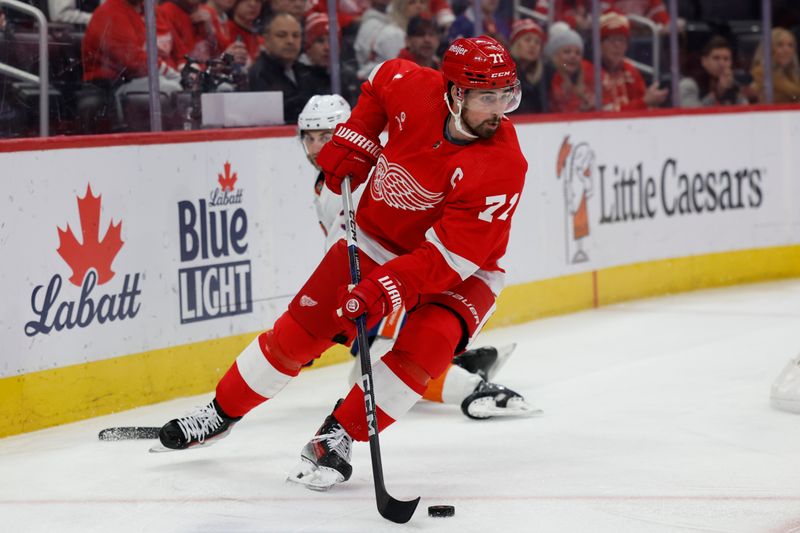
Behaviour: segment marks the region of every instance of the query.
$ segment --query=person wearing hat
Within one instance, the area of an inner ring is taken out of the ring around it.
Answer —
[[[440,65],[439,58],[435,55],[439,44],[439,40],[434,22],[430,18],[419,16],[414,16],[409,19],[406,35],[406,47],[400,51],[398,57],[409,60],[421,66],[427,67],[439,70]]]
[[[637,110],[656,107],[660,105],[667,99],[668,89],[659,89],[658,84],[654,83],[646,88],[643,78],[638,70],[626,57],[630,32],[629,20],[623,15],[616,12],[608,12],[600,17],[601,50],[603,101],[603,109],[609,111]]]
[[[330,87],[330,52],[329,29],[329,19],[327,15],[319,12],[312,12],[306,17],[303,50],[303,54],[299,57],[299,62],[307,66],[316,86],[323,87]]]
[[[595,103],[593,65],[583,58],[583,42],[579,34],[563,22],[556,22],[550,28],[545,49],[545,55],[550,62],[549,73],[550,78],[548,98],[548,111],[556,113],[566,113],[590,111],[594,109]]]
[[[547,104],[542,53],[545,37],[544,32],[540,26],[531,19],[522,19],[513,23],[510,41],[510,53],[517,66],[517,76],[521,83],[522,97],[518,111],[520,113],[540,113],[545,111]]]

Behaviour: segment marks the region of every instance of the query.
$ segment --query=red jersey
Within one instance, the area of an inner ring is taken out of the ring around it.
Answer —
[[[208,12],[211,18],[212,33],[208,39],[217,46],[214,47],[214,55],[218,55],[223,53],[233,41],[231,38],[228,22],[229,18],[223,14],[221,19],[219,14],[215,8],[208,4],[200,4],[197,8]]]
[[[259,55],[264,41],[263,37],[259,35],[255,32],[244,28],[234,22],[233,19],[229,19],[227,24],[230,37],[230,43],[235,42],[239,37],[246,48],[250,59],[255,60]]]
[[[147,75],[147,56],[145,50],[145,27],[143,14],[126,0],[107,0],[96,9],[87,27],[82,43],[82,61],[84,70],[83,79],[87,81],[96,80],[109,80],[132,79]],[[159,63],[163,63],[161,45],[166,29],[161,18],[157,16],[157,30],[159,42]]]
[[[669,24],[670,20],[669,13],[666,8],[663,0],[608,0],[600,3],[604,10],[613,9],[624,14],[632,14],[642,16],[650,19],[657,23],[664,25]]]
[[[635,110],[647,108],[644,101],[645,87],[644,81],[638,70],[629,61],[625,60],[621,68],[614,72],[602,71],[603,105],[603,109],[609,111]]]
[[[649,18],[658,24],[668,25],[670,20],[669,14],[662,0],[602,0],[600,4],[601,14],[613,10],[625,14],[633,14]],[[580,13],[586,16],[591,16],[591,3],[587,0],[555,0],[554,20],[567,22],[574,29],[576,25],[576,15]],[[546,16],[549,10],[549,0],[538,0],[534,11]]]
[[[587,99],[594,95],[594,74],[593,65],[584,59],[581,59],[581,67],[583,79],[583,87],[582,91],[574,84],[566,79],[561,72],[557,71],[552,79],[549,94],[549,107],[548,111],[554,113],[566,113],[592,110],[595,109],[587,104]]]
[[[157,11],[168,29],[171,37],[171,46],[169,50],[170,62],[179,69],[186,61],[183,56],[187,55],[200,61],[206,61],[210,59],[214,50],[209,40],[209,34],[213,37],[212,30],[202,23],[196,24],[192,22],[191,15],[175,3],[168,1],[158,6]]]
[[[359,243],[366,254],[395,273],[418,294],[440,293],[473,275],[486,282],[495,295],[503,288],[504,274],[497,262],[505,255],[513,215],[523,189],[527,163],[521,152],[514,127],[510,121],[502,120],[493,137],[462,145],[446,140],[444,129],[449,113],[444,101],[446,81],[439,72],[399,58],[384,63],[362,87],[362,93],[349,121],[361,126],[375,139],[388,124],[389,138],[361,197],[356,216],[360,234]]]

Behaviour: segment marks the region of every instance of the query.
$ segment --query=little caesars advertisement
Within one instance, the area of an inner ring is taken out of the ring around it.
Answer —
[[[515,218],[508,260],[536,279],[644,261],[753,248],[800,243],[800,180],[795,169],[800,162],[797,150],[780,150],[787,129],[795,142],[800,143],[800,113],[771,113],[708,115],[546,124],[521,124],[517,128],[530,165],[523,197]],[[514,279],[516,268],[508,264],[510,273]]]

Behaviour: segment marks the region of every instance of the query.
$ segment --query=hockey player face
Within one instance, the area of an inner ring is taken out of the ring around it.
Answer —
[[[505,113],[510,112],[517,108],[519,104],[520,94],[519,84],[511,87],[489,90],[477,89],[464,92],[464,100],[462,112],[462,119],[464,123],[474,134],[481,138],[490,138],[496,132]]]
[[[321,170],[317,163],[316,160],[322,148],[332,137],[332,130],[307,130],[302,133],[302,142],[308,158],[312,165],[319,170]]]

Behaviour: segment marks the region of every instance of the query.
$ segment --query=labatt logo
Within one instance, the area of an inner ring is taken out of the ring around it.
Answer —
[[[37,318],[26,323],[24,331],[29,336],[78,327],[87,327],[95,321],[102,323],[135,317],[141,307],[136,298],[142,293],[139,287],[140,274],[125,274],[122,287],[117,293],[96,295],[95,287],[111,282],[117,274],[112,270],[112,263],[124,244],[121,238],[122,221],[115,224],[111,220],[101,239],[100,227],[101,196],[95,196],[88,184],[85,196],[77,198],[80,223],[81,241],[68,223],[65,230],[58,228],[59,244],[57,252],[73,272],[67,281],[80,289],[77,300],[68,298],[76,292],[65,284],[60,274],[53,275],[48,284],[35,286],[31,298],[32,311]]]
[[[252,312],[251,263],[248,259],[232,260],[246,253],[248,246],[246,241],[248,224],[247,213],[240,205],[243,200],[243,189],[237,188],[238,174],[232,171],[231,162],[225,162],[222,173],[217,176],[219,187],[212,190],[208,200],[199,199],[195,202],[187,200],[178,202],[180,262],[193,264],[179,270],[180,304],[180,323],[188,323]]]

